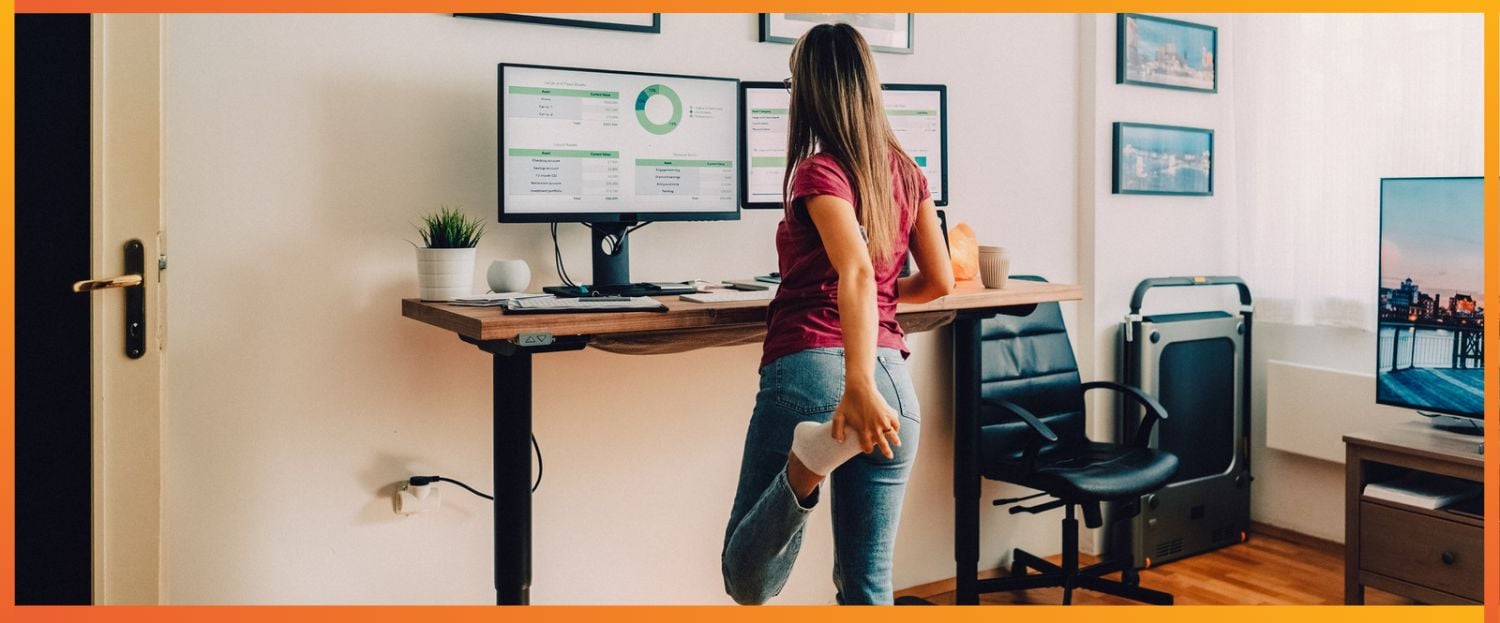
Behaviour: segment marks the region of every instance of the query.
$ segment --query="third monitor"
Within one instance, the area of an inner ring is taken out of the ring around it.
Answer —
[[[740,159],[743,207],[750,209],[780,209],[782,205],[782,187],[786,157],[790,94],[782,82],[741,82],[742,130],[744,134]],[[946,86],[930,84],[883,84],[883,100],[888,120],[898,141],[925,174],[934,203],[939,206],[947,206],[947,131]]]

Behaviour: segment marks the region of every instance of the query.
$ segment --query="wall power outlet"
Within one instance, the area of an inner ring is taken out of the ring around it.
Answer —
[[[436,484],[414,485],[403,483],[397,492],[396,513],[408,516],[437,510],[441,504],[441,491]]]

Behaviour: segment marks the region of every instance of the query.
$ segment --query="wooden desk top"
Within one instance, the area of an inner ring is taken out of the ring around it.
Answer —
[[[633,312],[561,314],[505,314],[496,307],[468,307],[406,299],[402,301],[402,315],[472,339],[484,341],[513,339],[522,333],[547,332],[555,336],[600,335],[725,327],[764,324],[769,300],[716,303],[698,303],[681,301],[676,295],[657,298],[670,308],[668,312]],[[977,280],[961,282],[949,296],[921,305],[901,304],[898,308],[898,315],[941,313],[972,309],[1015,306],[1082,299],[1082,287],[1077,285],[1031,282],[1011,279],[1005,289],[985,290]]]

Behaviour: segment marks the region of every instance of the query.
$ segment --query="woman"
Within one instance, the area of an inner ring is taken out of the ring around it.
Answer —
[[[761,382],[746,441],[738,487],[726,535],[722,561],[726,591],[740,604],[762,603],[781,591],[797,554],[806,517],[818,503],[820,483],[831,476],[835,555],[834,579],[840,604],[892,603],[891,558],[906,481],[918,445],[920,412],[904,359],[908,354],[895,314],[896,302],[925,302],[946,295],[953,286],[952,270],[924,175],[896,142],[884,112],[879,81],[866,43],[850,25],[836,24],[813,27],[792,48],[787,169],[784,178],[785,214],[776,235],[782,284],[770,307],[761,368]],[[897,278],[909,248],[920,271],[907,278]]]

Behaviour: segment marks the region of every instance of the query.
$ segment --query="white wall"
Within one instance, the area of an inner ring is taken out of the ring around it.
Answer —
[[[490,488],[490,376],[488,356],[446,333],[400,317],[399,299],[416,295],[410,221],[442,204],[493,220],[496,212],[495,63],[505,61],[776,79],[784,77],[789,46],[757,43],[755,15],[665,15],[659,36],[422,15],[171,15],[163,28],[163,194],[171,260],[163,426],[163,600],[168,603],[493,603],[489,505],[449,487],[436,514],[406,519],[392,513],[391,484],[413,473],[438,473]],[[534,600],[538,603],[724,603],[717,559],[755,385],[756,346],[632,358],[591,351],[542,355],[536,369],[536,431],[545,459],[545,479],[535,497]],[[1014,270],[1078,281],[1078,19],[1073,15],[919,15],[916,55],[877,55],[883,80],[949,84],[951,221],[972,223],[983,242],[1010,246]],[[923,450],[914,470],[896,556],[897,587],[951,577],[949,344],[946,338],[923,334],[910,340],[925,413]],[[661,223],[636,233],[632,266],[636,279],[739,277],[774,267],[775,213],[757,212],[736,223]],[[782,603],[830,602],[831,543],[826,513],[816,516]],[[479,258],[520,257],[532,263],[536,285],[555,282],[545,225],[494,225],[480,247]],[[985,520],[986,561],[1017,544],[1044,554],[1057,551],[1055,522],[993,513]],[[587,275],[586,230],[564,225],[562,243],[575,278]],[[1149,202],[1122,202],[1110,209],[1156,215]],[[1177,212],[1218,212],[1200,201],[1165,208]],[[1088,259],[1096,268],[1122,252]]]
[[[1231,229],[1236,210],[1233,109],[1235,44],[1230,15],[1163,15],[1218,27],[1217,94],[1115,84],[1116,14],[1083,16],[1080,35],[1084,46],[1081,81],[1084,86],[1080,108],[1081,143],[1080,174],[1080,272],[1087,292],[1080,312],[1084,350],[1093,356],[1082,368],[1089,379],[1115,379],[1117,372],[1117,344],[1119,329],[1136,283],[1148,277],[1232,274],[1234,269],[1234,239]],[[1150,123],[1212,129],[1214,133],[1213,196],[1119,195],[1111,192],[1113,122]],[[1147,310],[1159,312],[1201,308],[1204,302],[1219,302],[1221,293],[1186,289],[1153,290],[1146,300]]]
[[[1339,111],[1336,121],[1300,115],[1290,119],[1264,118],[1260,122],[1319,127],[1324,150],[1317,156],[1342,165],[1325,178],[1287,181],[1287,186],[1318,187],[1328,196],[1348,196],[1368,206],[1367,219],[1343,226],[1369,234],[1370,246],[1359,255],[1370,266],[1368,304],[1374,303],[1379,177],[1479,175],[1483,169],[1483,23],[1480,15],[1348,15],[1335,19],[1266,14],[1234,16],[1239,29],[1237,53],[1264,63],[1285,53],[1287,37],[1305,34],[1299,45],[1309,51],[1308,57],[1339,60],[1328,66],[1329,85],[1270,79],[1238,85],[1269,98],[1296,101],[1314,100]],[[1266,361],[1277,360],[1363,374],[1374,374],[1375,335],[1366,330],[1260,322],[1254,330],[1252,398],[1252,465],[1256,477],[1251,516],[1256,521],[1341,543],[1344,530],[1343,497],[1344,465],[1265,447],[1267,427],[1276,425],[1276,418],[1267,418]],[[1384,422],[1390,409],[1376,406],[1373,393],[1346,391],[1323,399],[1339,403],[1346,413],[1364,414],[1366,422],[1346,430],[1330,424],[1344,418],[1330,418],[1319,433],[1333,438]],[[1256,149],[1243,152],[1247,158],[1279,153],[1302,153],[1307,139],[1271,133],[1258,137]],[[1241,205],[1241,211],[1255,210],[1257,205]],[[1302,202],[1318,205],[1311,196]]]
[[[1233,223],[1238,206],[1235,199],[1234,60],[1237,53],[1230,14],[1162,15],[1218,28],[1217,55],[1218,93],[1208,93],[1116,84],[1116,14],[1100,14],[1081,17],[1080,176],[1079,227],[1080,277],[1085,288],[1077,334],[1084,357],[1079,364],[1085,380],[1118,380],[1120,328],[1136,284],[1149,277],[1233,274],[1235,265]],[[1210,129],[1214,130],[1213,196],[1120,195],[1112,193],[1113,127],[1114,122],[1149,123]],[[1150,291],[1142,311],[1156,313],[1215,308],[1234,300],[1221,288],[1165,288]],[[1090,424],[1093,437],[1108,440],[1114,433],[1110,417],[1118,397],[1092,391]]]

